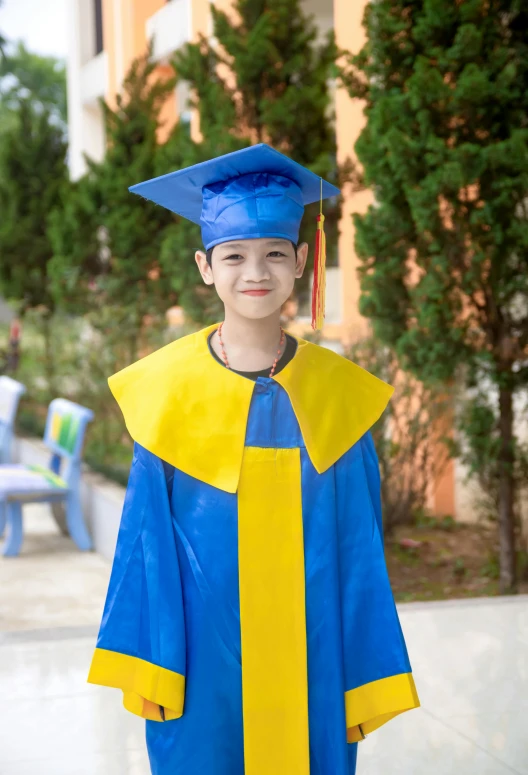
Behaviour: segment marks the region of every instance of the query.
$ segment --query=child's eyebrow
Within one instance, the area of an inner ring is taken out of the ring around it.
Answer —
[[[232,243],[223,243],[217,247],[230,251],[234,249],[243,249],[248,247],[242,243],[234,242]],[[266,247],[277,246],[284,246],[288,244],[287,240],[280,239],[276,240],[271,240],[266,243]]]
[[[238,243],[235,242],[231,243],[224,243],[219,246],[226,250],[239,249],[244,247],[243,243]]]

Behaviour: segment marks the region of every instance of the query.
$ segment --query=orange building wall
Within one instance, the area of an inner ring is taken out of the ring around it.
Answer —
[[[192,7],[192,25],[191,25],[193,40],[196,40],[200,34],[206,35],[209,34],[210,16],[210,0],[193,0]],[[200,142],[201,138],[199,117],[197,111],[193,111],[191,122],[191,136],[195,142]]]
[[[145,52],[147,43],[145,27],[147,19],[158,11],[166,4],[166,0],[103,0],[103,13],[104,47],[108,54],[109,82],[107,100],[110,105],[115,105],[115,97],[120,88],[120,78],[125,76],[133,60]],[[210,12],[210,0],[192,0],[191,23],[192,37],[195,41],[199,34],[209,35],[211,31]],[[160,141],[164,140],[177,119],[176,95],[167,101],[161,112],[162,128],[160,132]],[[161,63],[156,72],[156,77],[170,77],[173,70],[166,64]],[[194,138],[199,139],[198,116],[192,116],[191,130]],[[217,0],[216,7],[223,10],[229,10],[232,0]]]
[[[121,87],[121,79],[125,77],[134,59],[144,54],[148,44],[146,36],[146,21],[166,4],[166,0],[103,0],[103,44],[108,56],[109,87],[106,99],[111,106],[115,105],[115,98]],[[177,118],[176,98],[166,101],[161,113],[162,129],[160,135],[160,141],[167,135]],[[172,76],[172,69],[165,64],[159,64],[154,77],[166,78]]]
[[[456,514],[455,471],[455,461],[452,459],[448,459],[441,468],[435,480],[432,484],[428,505],[433,514],[440,516],[463,516]],[[442,419],[437,422],[437,430],[441,433],[446,436],[452,437],[454,433],[454,411],[452,406]],[[440,461],[445,455],[445,447],[440,442],[434,454]]]
[[[210,8],[211,4],[211,0],[192,0],[192,32],[193,40],[196,41],[200,34],[207,36],[212,35],[212,24]],[[191,121],[191,135],[195,142],[199,142],[201,138],[199,122],[199,117],[194,110]],[[218,10],[228,12],[232,6],[232,0],[217,0],[214,4]]]
[[[108,57],[108,92],[106,98],[107,102],[111,105],[115,103],[116,82],[115,40],[114,0],[103,0],[102,5],[103,41],[103,45]]]
[[[344,201],[342,218],[340,225],[339,254],[342,282],[342,306],[343,316],[342,339],[345,347],[367,333],[368,327],[366,320],[359,314],[358,307],[360,291],[357,275],[358,261],[354,247],[354,228],[352,220],[352,212],[364,213],[373,201],[372,195],[369,191],[354,194],[346,187],[343,192]],[[352,100],[344,89],[337,89],[336,94],[336,126],[338,157],[338,163],[343,163],[349,158],[355,158],[354,145],[365,123],[362,103],[356,100]],[[334,23],[338,46],[350,52],[357,53],[365,42],[365,34],[361,23],[367,0],[334,0]]]

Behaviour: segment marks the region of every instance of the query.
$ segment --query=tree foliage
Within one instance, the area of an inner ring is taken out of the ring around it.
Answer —
[[[13,133],[23,132],[24,128],[18,124],[23,109],[21,104],[30,105],[34,114],[42,113],[48,121],[60,127],[63,134],[66,134],[66,77],[64,63],[52,57],[45,57],[29,52],[21,42],[16,47],[2,39],[0,35],[0,145],[5,135],[13,138]],[[0,179],[8,172],[0,166]],[[9,178],[4,181],[9,185]]]
[[[434,482],[444,471],[449,458],[448,451],[443,443],[445,434],[449,432],[445,420],[449,415],[450,397],[442,386],[428,386],[418,381],[408,371],[403,373],[392,348],[382,345],[376,337],[370,336],[356,342],[346,354],[351,360],[395,387],[395,393],[388,408],[371,429],[380,466],[384,532],[389,535],[398,525],[413,524],[427,512],[428,495]]]
[[[2,110],[16,110],[21,101],[31,101],[35,107],[39,106],[65,127],[67,122],[66,85],[66,70],[63,62],[53,57],[43,56],[29,52],[21,41],[17,46],[8,50],[0,60],[0,100]]]
[[[4,55],[4,51],[6,43],[6,40],[0,31],[0,61],[3,59]],[[3,3],[2,0],[0,0],[0,7],[1,9]]]
[[[495,448],[494,464],[498,473],[498,515],[500,527],[501,587],[512,588],[515,580],[514,526],[515,460],[513,394],[527,389],[528,369],[528,9],[517,0],[467,0],[459,4],[445,0],[379,0],[368,5],[364,21],[369,38],[361,51],[351,59],[348,83],[351,95],[365,99],[367,123],[355,147],[364,171],[364,185],[372,187],[377,203],[364,215],[356,215],[356,249],[362,260],[362,313],[372,319],[375,333],[395,349],[402,363],[424,381],[449,383],[461,377],[469,387],[487,379],[495,391],[494,422],[499,441]]]
[[[12,111],[15,119],[9,128],[5,130],[0,143],[0,271],[0,292],[4,297],[15,300],[22,315],[31,309],[40,308],[43,332],[46,345],[45,375],[49,384],[53,383],[50,350],[51,342],[49,325],[54,306],[48,278],[48,266],[53,253],[47,230],[49,213],[57,204],[67,179],[66,159],[66,146],[62,130],[52,120],[49,112],[40,106],[35,107],[31,101],[22,100],[17,109]]]
[[[50,310],[54,307],[47,278],[47,267],[53,252],[47,232],[48,213],[57,205],[67,177],[65,160],[66,146],[62,131],[50,119],[50,114],[44,109],[36,109],[31,102],[23,100],[16,112],[17,118],[16,125],[6,132],[0,147],[0,210],[2,214],[0,221],[0,286],[3,296],[20,300],[23,310],[43,305]]]
[[[175,59],[175,66],[179,76],[190,83],[195,94],[195,105],[200,114],[200,128],[205,138],[210,139],[218,130],[256,142],[268,142],[301,163],[328,176],[335,175],[335,137],[331,118],[332,96],[328,81],[336,72],[337,47],[332,32],[320,43],[317,39],[318,33],[315,21],[304,13],[300,0],[237,0],[229,14],[212,7],[213,27],[213,40],[202,36],[197,43],[188,45]]]
[[[135,358],[138,339],[146,315],[159,314],[171,304],[170,280],[164,274],[159,258],[165,229],[175,220],[170,212],[130,194],[127,188],[134,183],[154,177],[158,172],[160,112],[164,102],[174,89],[174,79],[152,78],[155,65],[147,54],[134,62],[124,82],[122,93],[117,96],[115,107],[103,104],[107,146],[105,158],[100,163],[87,159],[88,171],[85,177],[73,185],[51,217],[50,235],[56,252],[49,268],[54,291],[62,306],[78,313],[93,313],[92,322],[95,326],[104,319],[106,328],[116,326],[130,345],[129,357]],[[113,309],[113,316],[101,315],[102,307]]]

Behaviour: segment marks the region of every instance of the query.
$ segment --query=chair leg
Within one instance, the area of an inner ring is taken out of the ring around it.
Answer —
[[[55,501],[50,504],[53,518],[58,527],[60,531],[61,535],[69,537],[69,533],[66,518],[66,510],[64,501]]]
[[[80,500],[78,496],[74,494],[70,494],[67,499],[65,504],[66,508],[66,519],[69,533],[79,549],[85,551],[92,549],[92,542],[84,522]]]
[[[7,504],[7,536],[4,547],[3,556],[18,556],[23,541],[23,537],[22,504],[17,502],[12,502]]]

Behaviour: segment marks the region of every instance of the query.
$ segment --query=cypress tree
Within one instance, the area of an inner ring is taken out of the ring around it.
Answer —
[[[122,93],[117,95],[115,108],[103,103],[107,148],[104,159],[100,162],[88,161],[88,173],[70,189],[52,217],[50,232],[56,253],[50,267],[54,290],[62,306],[80,313],[93,312],[92,321],[95,325],[104,320],[105,330],[109,337],[119,329],[123,340],[128,342],[128,360],[136,359],[139,336],[146,316],[163,313],[173,300],[169,280],[163,273],[159,258],[164,231],[174,219],[170,212],[129,193],[128,187],[134,183],[154,177],[158,170],[160,111],[165,101],[174,89],[174,78],[164,79],[153,77],[155,66],[148,53],[134,62],[124,82]],[[100,316],[103,308],[114,313]]]
[[[49,292],[47,277],[47,266],[53,255],[52,247],[47,233],[49,212],[60,202],[61,191],[67,180],[66,163],[66,145],[62,130],[51,120],[48,111],[40,107],[35,108],[30,101],[22,100],[15,112],[16,119],[12,127],[3,136],[0,146],[0,260],[0,282],[2,293],[7,297],[20,300],[22,313],[27,309],[43,305],[51,312],[53,308],[53,300]]]
[[[425,382],[442,384],[459,378],[466,387],[488,384],[487,399],[493,410],[493,423],[467,425],[470,445],[482,449],[482,435],[493,434],[497,443],[487,445],[487,461],[496,468],[500,555],[500,584],[503,591],[515,588],[515,468],[520,444],[514,433],[513,397],[527,390],[528,372],[528,8],[519,0],[378,0],[368,5],[364,20],[368,38],[364,48],[350,60],[348,83],[351,95],[365,100],[367,123],[355,147],[364,171],[364,184],[372,188],[376,202],[365,215],[356,215],[356,249],[362,260],[362,313],[372,319],[375,333],[397,351],[402,364]]]
[[[50,385],[53,378],[50,320],[54,310],[54,300],[50,290],[47,273],[53,252],[47,229],[49,213],[58,203],[67,179],[65,159],[66,147],[63,132],[46,109],[27,100],[21,100],[17,108],[11,112],[14,121],[3,134],[0,146],[0,273],[0,291],[4,297],[16,300],[21,316],[31,309],[40,308],[45,346],[45,375]]]
[[[66,87],[66,71],[64,62],[54,57],[43,56],[28,51],[20,41],[16,47],[11,46],[8,54],[0,57],[0,102],[3,109],[17,107],[21,100],[31,99],[32,102],[46,108],[53,118],[64,126],[67,122]]]

